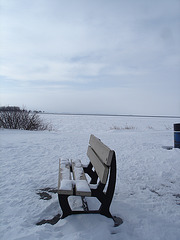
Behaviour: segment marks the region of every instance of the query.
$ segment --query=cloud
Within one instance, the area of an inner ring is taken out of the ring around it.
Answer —
[[[129,111],[136,112],[132,105],[128,91],[132,93],[131,96],[138,95],[142,99],[147,88],[159,91],[159,96],[164,97],[165,92],[168,96],[180,86],[179,79],[180,50],[179,45],[180,40],[179,19],[179,8],[180,4],[178,0],[158,0],[149,1],[139,0],[135,2],[131,0],[124,1],[118,0],[109,1],[105,0],[82,1],[35,0],[29,1],[19,0],[9,1],[1,0],[1,34],[0,45],[1,59],[0,76],[3,92],[27,92],[42,88],[45,92],[41,96],[50,95],[56,89],[61,92],[64,88],[64,99],[69,90],[75,96],[83,102],[86,97],[87,92],[93,90],[93,94],[101,95],[106,107],[106,113],[110,109],[106,99],[107,89],[117,89],[117,94],[127,90],[129,105],[127,104]],[[180,112],[178,96],[175,112]],[[70,104],[75,104],[75,100],[65,104],[69,110]],[[109,90],[110,98],[113,99],[113,91]],[[149,94],[149,99],[144,101],[150,102],[153,97]],[[83,112],[86,108],[79,103]],[[143,105],[137,100],[136,106]],[[99,105],[99,112],[103,107]],[[115,107],[114,111],[121,111]],[[78,88],[81,94],[77,94]],[[158,105],[159,112],[162,109]],[[172,101],[176,101],[172,96]],[[152,113],[154,104],[152,104]]]

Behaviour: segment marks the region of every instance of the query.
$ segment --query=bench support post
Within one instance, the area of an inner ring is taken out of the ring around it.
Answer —
[[[115,153],[114,151],[112,160],[111,164],[110,173],[109,181],[106,193],[106,203],[109,207],[112,201],[115,189],[116,179],[116,158]]]
[[[100,205],[99,212],[100,214],[105,216],[109,218],[113,218],[109,210],[112,200],[115,188],[116,178],[116,157],[114,152],[111,164],[109,180],[106,193],[103,192],[105,185],[101,183],[100,182],[97,188],[98,189],[92,189],[92,196],[97,197],[97,198],[101,203],[101,207]]]
[[[88,166],[87,167],[83,167],[85,173],[87,173],[91,178],[90,184],[96,184],[97,182],[98,176],[96,172],[92,170],[93,166],[91,162],[90,162]]]
[[[72,214],[72,211],[69,205],[68,198],[70,196],[66,195],[62,195],[58,194],[59,203],[61,207],[62,213],[61,217],[60,218],[62,219],[66,217],[67,217],[67,216]]]

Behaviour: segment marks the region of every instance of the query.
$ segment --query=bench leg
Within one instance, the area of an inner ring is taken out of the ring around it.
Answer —
[[[114,216],[112,216],[109,210],[110,206],[110,203],[109,205],[106,201],[102,203],[100,208],[99,210],[100,214],[105,216],[109,218],[112,218],[114,222],[114,227],[116,227],[122,224],[123,222],[123,221],[120,217]]]
[[[92,196],[97,198],[100,201],[101,205],[98,211],[100,214],[105,216],[109,218],[112,218],[112,216],[109,210],[111,202],[111,198],[110,200],[107,195],[104,193],[103,192],[104,186],[100,183],[97,189],[93,189],[91,190],[92,192]]]
[[[109,210],[109,207],[108,206],[104,206],[102,205],[99,210],[99,212],[100,214],[105,216],[109,218],[112,218],[112,216]]]
[[[72,211],[70,207],[68,201],[68,197],[70,196],[66,195],[62,195],[58,194],[59,202],[60,206],[62,210],[62,212],[61,219],[66,218],[64,217],[68,217],[67,216],[72,214]]]

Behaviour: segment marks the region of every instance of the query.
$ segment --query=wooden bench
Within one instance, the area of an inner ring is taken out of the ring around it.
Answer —
[[[105,216],[114,220],[116,226],[120,225],[124,221],[120,218],[112,216],[109,209],[111,204],[114,193],[116,180],[116,159],[115,152],[101,142],[101,140],[97,138],[93,135],[91,135],[87,152],[87,155],[90,161],[88,165],[86,166],[83,165],[80,160],[76,161],[62,160],[60,158],[59,167],[58,192],[58,195],[60,206],[62,210],[61,220],[67,216],[72,214],[87,213],[99,213]],[[68,200],[68,196],[81,196],[83,201],[84,211],[73,211],[70,206]],[[90,211],[84,197],[96,197],[99,201],[101,205],[99,209],[95,211]],[[87,179],[87,174],[88,176],[89,182]]]

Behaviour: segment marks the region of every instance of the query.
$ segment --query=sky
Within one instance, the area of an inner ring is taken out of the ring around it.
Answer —
[[[73,113],[128,114],[161,115],[173,115],[180,116],[180,0],[30,0],[0,0],[0,105],[25,107],[32,110],[39,110],[48,112]]]

